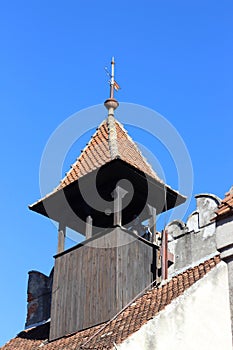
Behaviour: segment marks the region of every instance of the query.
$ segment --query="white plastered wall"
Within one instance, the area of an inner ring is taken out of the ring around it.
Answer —
[[[177,298],[161,312],[124,341],[121,345],[117,345],[117,349],[122,350],[198,350],[206,349],[217,350],[221,349],[228,350],[232,350],[231,326],[229,301],[228,278],[227,268],[226,263],[222,262],[187,290],[183,295]]]

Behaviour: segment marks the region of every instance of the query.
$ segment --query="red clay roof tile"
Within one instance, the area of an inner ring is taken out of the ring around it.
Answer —
[[[216,210],[216,215],[215,220],[218,220],[224,216],[232,216],[233,214],[233,186],[228,193],[226,193],[225,197],[222,201],[217,211]]]

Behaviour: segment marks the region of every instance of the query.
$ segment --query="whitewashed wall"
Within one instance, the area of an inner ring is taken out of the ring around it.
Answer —
[[[120,345],[116,348],[120,350],[181,350],[210,350],[217,350],[221,349],[228,350],[232,350],[232,343],[228,283],[227,266],[223,261],[205,276],[188,289],[183,295],[177,298],[161,312],[155,317],[149,321]]]

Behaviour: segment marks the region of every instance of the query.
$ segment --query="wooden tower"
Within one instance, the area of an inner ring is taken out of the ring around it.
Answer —
[[[105,106],[108,111],[108,115],[98,128],[88,144],[65,177],[54,191],[30,206],[31,210],[53,219],[59,223],[58,241],[58,249],[55,261],[52,294],[50,341],[106,321],[110,319],[142,291],[153,283],[156,279],[156,271],[157,247],[155,243],[156,215],[172,208],[184,202],[185,198],[162,181],[145,159],[134,142],[129,136],[123,126],[115,119],[114,112],[119,105],[114,96],[114,87],[119,87],[114,78],[114,59],[112,65],[110,88],[110,98],[105,101]],[[67,250],[63,250],[67,226],[86,236],[85,241]],[[149,228],[144,233],[141,222],[149,219]]]

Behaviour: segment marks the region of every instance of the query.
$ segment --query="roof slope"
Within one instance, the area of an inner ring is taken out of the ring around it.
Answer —
[[[225,197],[222,201],[217,211],[216,210],[217,217],[214,218],[217,220],[224,216],[224,217],[229,215],[233,215],[233,187],[232,187],[229,192],[226,193]]]
[[[156,180],[163,183],[144,157],[133,140],[129,136],[127,132],[122,125],[114,117],[109,117],[103,121],[83,151],[59,185],[56,189],[58,190],[65,187],[71,183],[114,159],[119,158],[129,164],[142,171]]]
[[[17,349],[34,350],[41,348],[45,350],[54,350],[95,349],[102,350],[113,349],[114,343],[119,344],[125,340],[129,336],[141,328],[140,327],[152,318],[162,310],[176,298],[197,281],[199,280],[220,262],[220,257],[216,256],[195,267],[189,269],[173,278],[162,286],[152,288],[127,307],[112,320],[103,324],[78,332],[74,334],[49,343],[47,342],[49,331],[49,323],[37,327],[33,329],[22,332],[15,338],[2,347],[2,350],[13,350]]]

